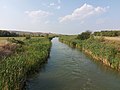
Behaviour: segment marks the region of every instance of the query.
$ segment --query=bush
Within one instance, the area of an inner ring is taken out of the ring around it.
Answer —
[[[23,41],[15,39],[16,38],[11,38],[13,39],[7,39],[9,42],[18,44],[23,45],[25,44]]]
[[[27,34],[26,39],[31,39],[31,37],[32,36],[28,35]]]
[[[120,36],[120,31],[102,31],[98,32],[94,32],[94,35],[97,36],[107,36],[111,37]]]
[[[89,31],[85,31],[87,32],[83,32],[77,36],[77,39],[84,40],[90,38],[91,32]]]

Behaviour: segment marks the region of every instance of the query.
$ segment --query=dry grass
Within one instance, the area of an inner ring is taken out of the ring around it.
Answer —
[[[117,41],[119,41],[120,43],[120,37],[105,37],[106,40]]]
[[[9,43],[7,40],[9,38],[14,38],[18,40],[22,40],[26,38],[24,37],[0,37],[0,47],[5,45]]]
[[[16,50],[17,46],[16,44],[12,44],[8,43],[9,44],[4,44],[6,45],[1,46],[0,53],[0,58],[4,57],[5,56],[9,56],[10,55]]]
[[[16,44],[11,43],[6,39],[10,39],[14,38],[18,40],[24,40],[26,38],[24,37],[0,37],[0,58],[2,58],[2,57],[11,55],[15,50],[17,46],[16,45]]]
[[[7,40],[9,38],[14,38],[20,40],[22,40],[26,38],[24,37],[0,37],[0,40]]]
[[[120,43],[120,37],[103,37],[105,40],[115,42]],[[95,36],[95,38],[101,38],[101,36]]]
[[[24,37],[0,37],[0,47],[5,45],[9,43],[7,40],[8,38],[11,39],[9,38],[14,38],[18,40],[24,40],[26,38]],[[42,37],[31,37],[34,38],[44,38]]]
[[[113,46],[119,50],[120,52],[120,37],[103,37],[105,41],[103,43],[109,44]],[[100,36],[96,36],[95,38],[100,38]]]
[[[10,42],[6,39],[10,38],[14,38],[18,40],[22,40],[26,38],[24,37],[0,37],[0,58],[4,56],[8,56],[15,50],[15,46],[17,45],[10,44]],[[13,51],[13,49],[14,49],[14,50]]]
[[[6,40],[0,40],[0,47],[3,46],[9,42]]]

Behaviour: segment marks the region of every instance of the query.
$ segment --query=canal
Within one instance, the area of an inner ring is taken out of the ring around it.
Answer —
[[[27,84],[27,90],[120,90],[120,73],[110,68],[105,66],[99,62],[91,59],[79,50],[70,48],[70,47],[58,41],[58,38],[54,38],[52,41],[52,46],[51,50],[50,57],[45,65],[42,66],[42,67],[37,74],[33,75],[28,79]]]

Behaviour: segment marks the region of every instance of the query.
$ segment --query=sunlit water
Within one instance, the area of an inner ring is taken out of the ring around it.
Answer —
[[[36,74],[29,78],[27,84],[27,90],[120,90],[120,74],[116,71],[109,68],[103,65],[99,62],[96,62],[88,57],[80,51],[76,49],[73,49],[62,43],[58,41],[58,38],[54,38],[52,41],[52,46],[50,56],[47,63],[42,67],[38,74]]]

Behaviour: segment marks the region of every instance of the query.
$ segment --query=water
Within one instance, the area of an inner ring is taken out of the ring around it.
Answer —
[[[59,42],[58,39],[59,38],[56,38],[52,40],[52,46],[50,56],[47,63],[43,66],[39,73],[34,75],[28,79],[27,86],[27,90],[120,90],[120,76],[119,72],[116,71],[109,68],[105,66],[99,62],[97,62],[89,58],[77,49],[73,49],[64,44]]]

